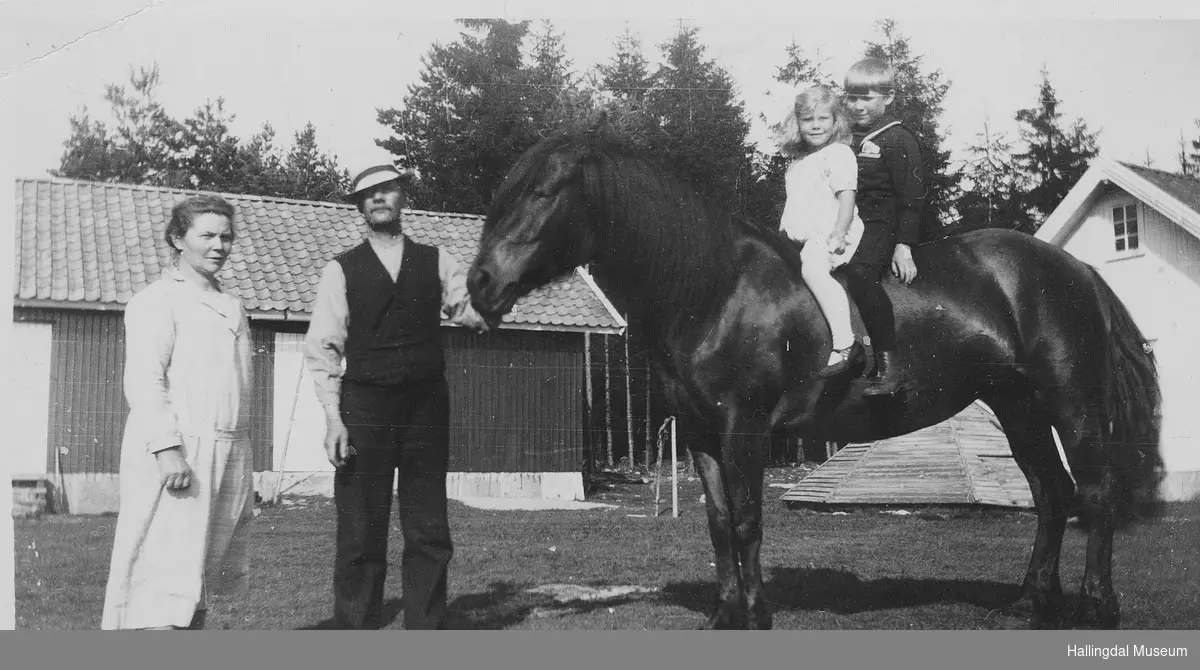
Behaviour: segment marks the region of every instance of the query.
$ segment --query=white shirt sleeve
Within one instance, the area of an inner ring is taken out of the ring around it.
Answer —
[[[332,260],[325,266],[318,286],[311,319],[305,340],[304,352],[309,370],[314,382],[316,395],[327,415],[338,415],[340,406],[340,389],[343,372],[343,357],[348,328],[348,306],[344,273],[337,260]]]
[[[848,145],[840,144],[831,147],[827,157],[831,190],[834,194],[847,190],[857,190],[857,183],[858,171],[857,160],[852,149]]]
[[[154,286],[136,296],[127,304],[124,315],[126,346],[126,360],[123,378],[125,394],[130,407],[131,424],[143,427],[140,438],[145,444],[148,452],[153,453],[183,444],[175,413],[171,405],[169,395],[168,373],[175,342],[175,326],[170,303]]]
[[[442,308],[448,319],[453,323],[478,330],[487,330],[486,322],[475,310],[471,303],[466,281],[469,268],[439,246],[439,272],[442,288]]]

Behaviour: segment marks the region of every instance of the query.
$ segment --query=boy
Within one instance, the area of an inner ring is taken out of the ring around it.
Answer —
[[[863,394],[867,396],[892,395],[900,388],[895,371],[896,333],[892,305],[881,285],[883,274],[889,266],[904,284],[909,284],[917,275],[911,249],[918,242],[921,210],[926,193],[924,166],[917,137],[886,113],[894,98],[894,74],[890,65],[880,59],[864,59],[850,68],[844,82],[853,127],[853,148],[857,157],[858,169],[857,207],[864,226],[864,233],[859,247],[847,265],[847,289],[858,305],[875,357],[876,365],[867,380],[871,383]]]

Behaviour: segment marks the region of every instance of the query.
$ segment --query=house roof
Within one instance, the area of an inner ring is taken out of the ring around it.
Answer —
[[[1196,237],[1200,239],[1200,181],[1158,170],[1098,157],[1038,230],[1036,236],[1060,245],[1071,235],[1096,196],[1109,184],[1116,185],[1156,210]]]
[[[14,305],[89,309],[120,309],[137,292],[157,279],[174,260],[163,235],[173,205],[199,191],[62,179],[20,179],[16,180],[15,270]],[[220,276],[223,284],[239,295],[252,318],[283,318],[304,321],[309,318],[321,270],[332,257],[362,241],[362,217],[352,205],[219,193],[234,206],[236,236],[233,251]],[[626,325],[586,272],[579,268],[566,278],[536,291],[519,301],[503,323],[510,328],[605,332],[617,332]],[[406,210],[403,214],[404,231],[417,241],[441,247],[466,264],[473,259],[483,218],[473,215]]]

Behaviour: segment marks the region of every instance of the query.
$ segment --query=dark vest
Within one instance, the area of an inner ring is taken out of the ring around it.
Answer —
[[[445,366],[440,332],[442,288],[439,272],[439,253],[436,247],[421,245],[406,237],[400,271],[395,283],[369,244],[365,242],[335,258],[341,265],[346,281],[346,293],[349,310],[348,336],[345,345],[345,381],[385,385],[418,383],[443,376]]]

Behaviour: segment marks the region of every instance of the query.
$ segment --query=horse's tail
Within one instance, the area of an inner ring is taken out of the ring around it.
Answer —
[[[1158,489],[1163,477],[1163,462],[1160,450],[1160,419],[1161,394],[1157,377],[1155,355],[1129,312],[1107,283],[1094,268],[1089,268],[1095,280],[1107,328],[1105,351],[1105,384],[1100,428],[1109,462],[1116,474],[1120,489],[1115,511],[1120,522],[1130,521],[1138,516],[1154,516],[1161,510]]]

